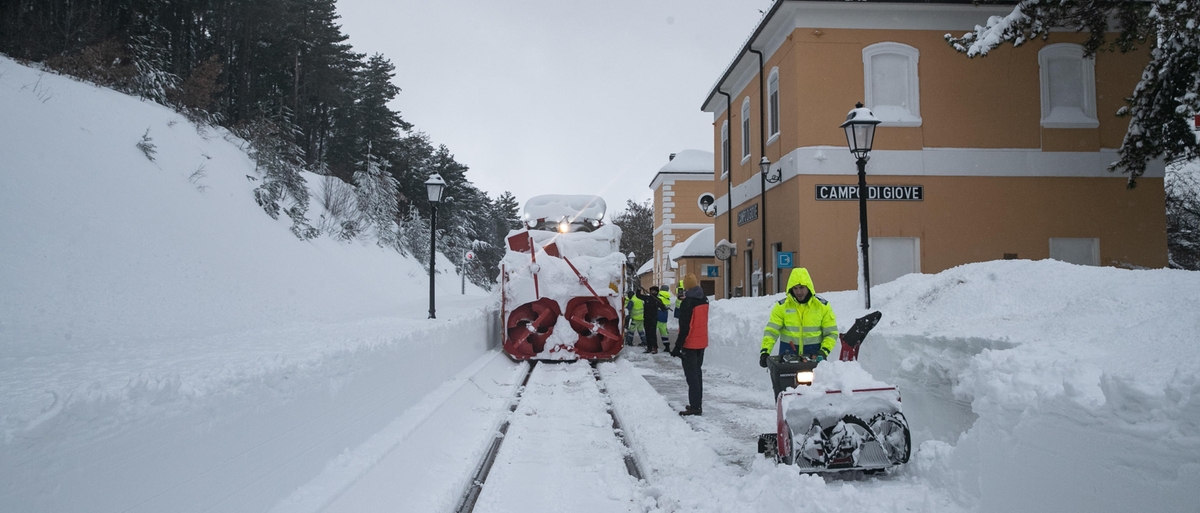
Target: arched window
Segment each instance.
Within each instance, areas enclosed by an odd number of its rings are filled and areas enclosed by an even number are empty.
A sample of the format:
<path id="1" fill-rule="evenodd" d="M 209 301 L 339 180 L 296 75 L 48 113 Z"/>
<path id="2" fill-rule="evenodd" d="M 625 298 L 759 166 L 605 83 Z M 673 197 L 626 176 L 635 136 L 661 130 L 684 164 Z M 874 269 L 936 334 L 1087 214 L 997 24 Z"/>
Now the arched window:
<path id="1" fill-rule="evenodd" d="M 1083 58 L 1083 49 L 1080 45 L 1068 43 L 1050 44 L 1039 51 L 1040 82 L 1041 92 L 1041 126 L 1048 128 L 1096 128 L 1099 124 L 1096 114 L 1094 58 Z"/>
<path id="2" fill-rule="evenodd" d="M 741 112 L 742 118 L 741 122 L 742 130 L 741 139 L 742 161 L 745 162 L 750 156 L 750 100 L 748 96 L 743 101 Z"/>
<path id="3" fill-rule="evenodd" d="M 867 106 L 883 122 L 881 126 L 921 126 L 918 70 L 919 52 L 916 48 L 904 44 L 892 42 L 881 42 L 869 46 L 863 49 L 865 101 Z"/>
<path id="4" fill-rule="evenodd" d="M 768 118 L 769 136 L 768 143 L 773 142 L 777 137 L 780 131 L 779 114 L 779 75 L 778 68 L 773 68 L 770 73 L 767 85 L 768 91 Z"/>
<path id="5" fill-rule="evenodd" d="M 725 179 L 728 174 L 730 166 L 730 145 L 729 122 L 730 121 L 726 120 L 722 123 L 721 132 L 721 148 L 720 152 L 721 162 L 721 178 Z"/>

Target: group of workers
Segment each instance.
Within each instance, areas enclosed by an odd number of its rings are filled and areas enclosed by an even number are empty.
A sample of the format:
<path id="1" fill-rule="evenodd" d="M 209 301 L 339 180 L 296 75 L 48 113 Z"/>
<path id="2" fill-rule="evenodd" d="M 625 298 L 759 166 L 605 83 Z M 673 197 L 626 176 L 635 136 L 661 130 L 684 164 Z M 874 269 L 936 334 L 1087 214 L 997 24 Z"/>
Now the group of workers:
<path id="1" fill-rule="evenodd" d="M 708 342 L 708 301 L 695 275 L 689 273 L 681 280 L 676 298 L 675 314 L 680 326 L 673 351 L 669 341 L 666 323 L 673 300 L 669 291 L 653 287 L 646 293 L 629 292 L 626 297 L 626 312 L 628 321 L 625 345 L 637 345 L 634 336 L 638 336 L 646 348 L 645 353 L 657 354 L 660 339 L 664 350 L 681 359 L 689 391 L 689 404 L 679 415 L 702 415 L 702 393 L 701 370 L 704 351 Z M 779 354 L 800 354 L 815 357 L 818 361 L 827 358 L 838 340 L 836 317 L 826 300 L 816 295 L 812 279 L 806 268 L 796 268 L 790 273 L 785 296 L 772 305 L 768 321 L 765 325 L 758 362 L 764 369 L 777 341 L 780 345 Z"/>
<path id="2" fill-rule="evenodd" d="M 667 286 L 660 290 L 658 286 L 652 286 L 647 293 L 639 288 L 639 292 L 628 291 L 625 302 L 626 316 L 629 320 L 625 338 L 626 345 L 637 345 L 635 336 L 641 341 L 641 345 L 645 346 L 645 353 L 657 354 L 660 339 L 665 352 L 670 352 L 670 343 L 668 333 L 668 312 L 676 301 L 671 295 Z"/>

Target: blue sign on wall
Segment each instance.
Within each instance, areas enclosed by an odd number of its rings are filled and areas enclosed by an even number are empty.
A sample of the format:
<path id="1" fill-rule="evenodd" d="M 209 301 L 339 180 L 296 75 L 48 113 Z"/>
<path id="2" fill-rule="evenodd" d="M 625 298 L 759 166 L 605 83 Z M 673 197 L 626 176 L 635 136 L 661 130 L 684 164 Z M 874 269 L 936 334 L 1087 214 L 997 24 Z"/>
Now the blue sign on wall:
<path id="1" fill-rule="evenodd" d="M 719 271 L 720 267 L 717 265 L 704 265 L 704 277 L 709 278 L 715 278 L 720 276 Z"/>
<path id="2" fill-rule="evenodd" d="M 777 268 L 783 269 L 788 268 L 793 268 L 794 256 L 794 252 L 778 252 L 777 255 Z"/>

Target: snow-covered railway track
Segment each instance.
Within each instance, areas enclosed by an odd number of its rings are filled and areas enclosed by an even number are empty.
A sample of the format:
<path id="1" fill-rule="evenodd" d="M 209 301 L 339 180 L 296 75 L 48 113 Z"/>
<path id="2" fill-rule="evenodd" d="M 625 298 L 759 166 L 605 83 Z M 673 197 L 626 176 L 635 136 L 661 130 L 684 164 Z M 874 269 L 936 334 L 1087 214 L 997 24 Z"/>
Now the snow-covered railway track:
<path id="1" fill-rule="evenodd" d="M 642 474 L 612 408 L 603 380 L 594 363 L 575 362 L 559 364 L 531 364 L 495 439 L 483 456 L 457 510 L 461 512 L 586 510 L 591 511 L 634 511 L 635 489 Z"/>

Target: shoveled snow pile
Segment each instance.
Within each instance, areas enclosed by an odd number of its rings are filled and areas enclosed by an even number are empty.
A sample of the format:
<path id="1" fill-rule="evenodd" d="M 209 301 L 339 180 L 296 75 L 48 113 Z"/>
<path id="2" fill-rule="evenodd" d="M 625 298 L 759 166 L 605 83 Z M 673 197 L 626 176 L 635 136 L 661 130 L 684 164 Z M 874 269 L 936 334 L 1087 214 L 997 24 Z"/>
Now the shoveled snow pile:
<path id="1" fill-rule="evenodd" d="M 914 457 L 939 455 L 922 473 L 957 490 L 963 501 L 987 511 L 1006 509 L 1116 511 L 1134 509 L 1177 511 L 1194 508 L 1195 491 L 1200 485 L 1200 273 L 1175 270 L 1132 270 L 1079 266 L 1050 261 L 995 261 L 960 266 L 935 275 L 909 275 L 872 289 L 873 308 L 884 315 L 861 349 L 862 366 L 876 379 L 899 386 L 916 442 L 923 441 Z M 762 379 L 755 359 L 770 306 L 779 296 L 715 301 L 710 316 L 710 348 L 705 364 L 726 366 L 754 379 Z M 818 293 L 832 303 L 842 332 L 865 313 L 856 291 Z M 949 407 L 909 403 L 912 392 L 943 398 Z M 969 407 L 976 419 L 946 414 L 955 402 Z M 943 429 L 956 423 L 963 427 L 948 437 Z"/>

